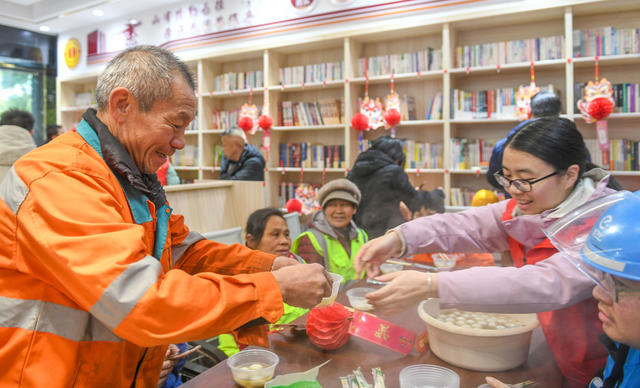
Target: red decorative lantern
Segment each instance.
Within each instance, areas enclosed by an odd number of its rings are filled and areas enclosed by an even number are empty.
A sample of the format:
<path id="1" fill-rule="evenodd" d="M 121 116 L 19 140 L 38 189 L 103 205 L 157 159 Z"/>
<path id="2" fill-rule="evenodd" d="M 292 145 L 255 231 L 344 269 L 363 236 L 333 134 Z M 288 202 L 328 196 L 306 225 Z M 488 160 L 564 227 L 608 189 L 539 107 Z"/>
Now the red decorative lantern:
<path id="1" fill-rule="evenodd" d="M 334 302 L 332 305 L 320 308 L 315 308 L 310 311 L 307 318 L 306 331 L 311 342 L 320 349 L 329 350 L 334 350 L 340 348 L 347 342 L 350 337 L 349 331 L 351 314 L 343 305 Z"/>
<path id="2" fill-rule="evenodd" d="M 587 111 L 590 116 L 597 120 L 602 120 L 609 116 L 613 109 L 614 105 L 610 98 L 604 97 L 598 97 L 593 100 L 587 104 Z"/>
<path id="3" fill-rule="evenodd" d="M 369 119 L 365 114 L 361 113 L 356 113 L 352 118 L 351 123 L 352 127 L 356 130 L 360 132 L 367 130 L 369 126 Z"/>
<path id="4" fill-rule="evenodd" d="M 258 124 L 263 131 L 269 131 L 273 123 L 273 119 L 268 115 L 262 114 L 258 119 Z"/>
<path id="5" fill-rule="evenodd" d="M 246 132 L 248 132 L 252 130 L 254 124 L 252 118 L 248 116 L 244 116 L 239 118 L 238 122 L 238 126 Z"/>
<path id="6" fill-rule="evenodd" d="M 383 116 L 385 121 L 389 127 L 394 127 L 398 124 L 399 124 L 401 120 L 401 115 L 400 113 L 397 109 L 393 108 L 386 111 Z"/>
<path id="7" fill-rule="evenodd" d="M 286 207 L 288 213 L 299 212 L 297 213 L 302 213 L 302 202 L 297 199 L 293 198 L 289 200 L 288 200 L 285 207 Z"/>

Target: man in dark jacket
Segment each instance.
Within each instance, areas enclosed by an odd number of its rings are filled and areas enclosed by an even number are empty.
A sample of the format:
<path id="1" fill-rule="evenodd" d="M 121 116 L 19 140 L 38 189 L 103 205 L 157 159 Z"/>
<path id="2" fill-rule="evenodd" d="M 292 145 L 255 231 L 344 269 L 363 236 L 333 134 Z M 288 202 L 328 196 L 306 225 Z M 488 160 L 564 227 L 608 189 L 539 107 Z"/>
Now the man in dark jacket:
<path id="1" fill-rule="evenodd" d="M 362 198 L 355 217 L 356 224 L 365 230 L 371 239 L 381 236 L 389 229 L 398 226 L 405 221 L 398 206 L 401 200 L 406 204 L 413 203 L 416 191 L 411 184 L 404 170 L 405 157 L 402 151 L 402 141 L 388 136 L 382 136 L 374 141 L 371 148 L 364 152 L 359 154 L 347 178 L 358 186 L 362 194 Z"/>
<path id="2" fill-rule="evenodd" d="M 226 180 L 241 180 L 260 181 L 264 180 L 264 174 L 265 162 L 264 158 L 254 146 L 247 143 L 246 135 L 240 128 L 233 128 L 224 132 L 222 136 L 223 157 L 221 163 L 221 170 L 219 179 Z"/>

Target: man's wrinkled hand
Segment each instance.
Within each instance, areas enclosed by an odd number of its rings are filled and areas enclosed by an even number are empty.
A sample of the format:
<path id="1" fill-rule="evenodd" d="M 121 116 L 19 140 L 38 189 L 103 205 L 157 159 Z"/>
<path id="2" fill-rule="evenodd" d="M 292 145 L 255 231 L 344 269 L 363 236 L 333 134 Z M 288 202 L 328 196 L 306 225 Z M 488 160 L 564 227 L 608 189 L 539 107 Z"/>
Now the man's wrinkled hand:
<path id="1" fill-rule="evenodd" d="M 311 308 L 319 304 L 322 298 L 331 294 L 332 283 L 332 279 L 321 264 L 314 263 L 312 264 L 301 264 L 293 266 L 291 265 L 283 267 L 273 272 L 281 291 L 284 302 L 293 306 L 307 308 Z"/>

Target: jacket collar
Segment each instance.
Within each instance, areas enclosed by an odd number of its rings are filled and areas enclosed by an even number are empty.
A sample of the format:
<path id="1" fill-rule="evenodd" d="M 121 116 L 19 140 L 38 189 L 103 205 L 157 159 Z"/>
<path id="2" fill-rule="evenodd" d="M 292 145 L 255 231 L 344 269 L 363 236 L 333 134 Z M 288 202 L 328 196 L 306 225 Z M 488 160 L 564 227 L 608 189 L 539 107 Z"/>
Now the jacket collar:
<path id="1" fill-rule="evenodd" d="M 119 179 L 123 180 L 148 197 L 158 209 L 166 203 L 166 198 L 164 190 L 155 173 L 151 174 L 142 173 L 135 164 L 126 150 L 123 146 L 97 117 L 95 109 L 89 109 L 83 114 L 83 118 L 97 134 L 99 139 L 103 158 L 112 171 L 117 175 Z"/>

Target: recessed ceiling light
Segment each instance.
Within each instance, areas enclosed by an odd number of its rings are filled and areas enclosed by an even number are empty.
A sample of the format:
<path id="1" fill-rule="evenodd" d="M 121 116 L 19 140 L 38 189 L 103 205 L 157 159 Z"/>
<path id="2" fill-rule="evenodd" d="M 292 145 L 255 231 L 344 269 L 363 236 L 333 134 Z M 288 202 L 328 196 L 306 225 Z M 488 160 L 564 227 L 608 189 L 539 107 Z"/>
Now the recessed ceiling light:
<path id="1" fill-rule="evenodd" d="M 139 23 L 140 22 L 136 19 L 130 19 L 129 22 L 130 24 L 135 25 Z"/>
<path id="2" fill-rule="evenodd" d="M 101 17 L 99 16 L 104 16 L 104 11 L 100 9 L 94 9 L 92 12 L 93 15 L 96 16 Z"/>
<path id="3" fill-rule="evenodd" d="M 39 30 L 45 32 L 47 32 L 51 30 L 51 28 L 49 26 L 43 25 L 39 27 Z"/>

